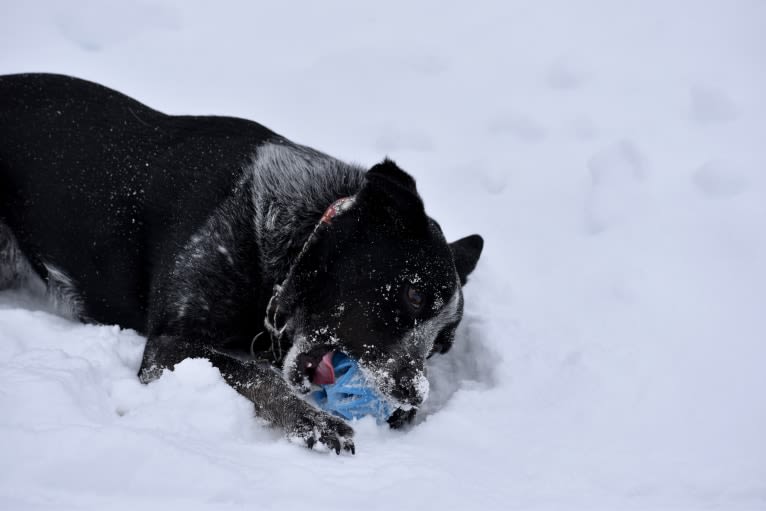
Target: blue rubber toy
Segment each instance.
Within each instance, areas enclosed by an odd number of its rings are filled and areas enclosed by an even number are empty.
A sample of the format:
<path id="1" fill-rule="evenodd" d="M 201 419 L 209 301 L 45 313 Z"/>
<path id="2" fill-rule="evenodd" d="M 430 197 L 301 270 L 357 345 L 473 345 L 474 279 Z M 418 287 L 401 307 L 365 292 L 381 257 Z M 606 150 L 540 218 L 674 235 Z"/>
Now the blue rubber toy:
<path id="1" fill-rule="evenodd" d="M 332 363 L 335 374 L 335 383 L 331 384 L 321 385 L 322 389 L 312 393 L 315 402 L 322 409 L 347 420 L 356 419 L 369 415 L 375 417 L 379 425 L 385 423 L 394 411 L 393 406 L 387 401 L 367 382 L 356 361 L 341 353 L 337 352 L 332 356 Z"/>

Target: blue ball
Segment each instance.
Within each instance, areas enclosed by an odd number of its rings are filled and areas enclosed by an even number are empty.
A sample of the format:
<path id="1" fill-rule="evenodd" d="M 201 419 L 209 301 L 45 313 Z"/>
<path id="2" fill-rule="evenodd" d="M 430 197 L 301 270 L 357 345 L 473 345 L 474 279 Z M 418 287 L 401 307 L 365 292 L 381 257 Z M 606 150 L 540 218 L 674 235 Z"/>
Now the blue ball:
<path id="1" fill-rule="evenodd" d="M 379 424 L 386 422 L 395 409 L 376 389 L 372 388 L 365 378 L 356 361 L 341 353 L 337 352 L 333 355 L 332 363 L 335 374 L 335 383 L 331 384 L 321 385 L 322 389 L 312 393 L 313 398 L 318 407 L 324 410 L 347 420 L 358 419 L 368 415 L 375 417 Z"/>

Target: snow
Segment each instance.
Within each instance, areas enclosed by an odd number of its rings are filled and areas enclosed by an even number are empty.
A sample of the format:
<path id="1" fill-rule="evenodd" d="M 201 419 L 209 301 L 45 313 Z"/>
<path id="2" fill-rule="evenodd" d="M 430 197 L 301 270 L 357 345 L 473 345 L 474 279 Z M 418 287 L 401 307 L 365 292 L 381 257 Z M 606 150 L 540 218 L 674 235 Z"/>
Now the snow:
<path id="1" fill-rule="evenodd" d="M 421 509 L 766 509 L 766 174 L 766 101 L 766 4 L 758 1 L 704 2 L 477 2 L 472 4 L 394 1 L 372 6 L 358 2 L 102 2 L 3 2 L 0 9 L 0 73 L 43 71 L 67 73 L 105 83 L 169 113 L 232 115 L 255 119 L 294 140 L 369 166 L 387 154 L 415 175 L 428 209 L 452 239 L 479 231 L 486 239 L 485 253 L 466 290 L 466 314 L 455 348 L 430 367 L 430 396 L 416 426 L 404 432 L 378 428 L 372 419 L 358 422 L 355 457 L 313 452 L 291 444 L 253 417 L 252 410 L 205 360 L 186 360 L 153 384 L 141 386 L 135 378 L 144 338 L 113 326 L 79 325 L 53 315 L 28 293 L 0 292 L 0 509 Z"/>

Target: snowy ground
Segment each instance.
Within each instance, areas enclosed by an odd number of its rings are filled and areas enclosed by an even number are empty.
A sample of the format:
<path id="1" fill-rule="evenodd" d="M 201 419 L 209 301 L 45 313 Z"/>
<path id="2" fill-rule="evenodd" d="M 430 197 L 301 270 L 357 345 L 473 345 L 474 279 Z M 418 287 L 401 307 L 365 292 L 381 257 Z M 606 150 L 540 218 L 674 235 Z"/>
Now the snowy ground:
<path id="1" fill-rule="evenodd" d="M 255 119 L 291 138 L 346 159 L 372 164 L 387 154 L 415 175 L 429 211 L 453 238 L 479 231 L 486 239 L 485 255 L 466 291 L 467 315 L 455 350 L 432 366 L 433 395 L 418 425 L 405 432 L 383 431 L 367 420 L 357 425 L 357 456 L 328 456 L 291 445 L 253 418 L 250 408 L 204 360 L 187 360 L 154 384 L 142 387 L 135 378 L 144 338 L 112 326 L 82 326 L 54 316 L 27 294 L 0 292 L 0 509 L 619 509 L 766 509 L 766 49 L 766 4 L 760 1 L 682 2 L 377 2 L 242 2 L 18 2 L 0 1 L 0 73 L 47 71 L 73 74 L 112 86 L 169 113 L 226 114 Z"/>

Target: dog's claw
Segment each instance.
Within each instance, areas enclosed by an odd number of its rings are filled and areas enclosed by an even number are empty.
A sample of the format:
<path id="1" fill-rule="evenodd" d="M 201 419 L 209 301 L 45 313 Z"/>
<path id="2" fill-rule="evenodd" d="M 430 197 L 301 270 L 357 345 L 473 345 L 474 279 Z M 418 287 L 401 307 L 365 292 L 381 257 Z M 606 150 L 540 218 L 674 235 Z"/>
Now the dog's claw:
<path id="1" fill-rule="evenodd" d="M 352 428 L 342 420 L 326 413 L 317 411 L 317 413 L 304 418 L 296 433 L 303 438 L 307 447 L 311 449 L 319 442 L 338 455 L 343 451 L 350 452 L 353 456 L 355 453 L 355 447 L 352 439 L 354 432 Z"/>
<path id="2" fill-rule="evenodd" d="M 329 438 L 322 436 L 319 440 L 330 448 L 330 449 L 335 451 L 338 456 L 341 450 L 341 446 L 340 441 L 337 437 L 333 437 Z"/>

